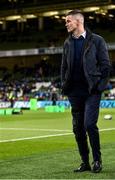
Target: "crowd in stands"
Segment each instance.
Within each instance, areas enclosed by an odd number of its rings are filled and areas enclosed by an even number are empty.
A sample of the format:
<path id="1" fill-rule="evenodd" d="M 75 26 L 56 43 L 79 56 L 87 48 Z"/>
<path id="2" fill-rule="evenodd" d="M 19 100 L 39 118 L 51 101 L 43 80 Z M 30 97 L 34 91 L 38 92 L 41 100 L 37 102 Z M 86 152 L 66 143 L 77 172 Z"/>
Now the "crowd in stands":
<path id="1" fill-rule="evenodd" d="M 0 101 L 11 101 L 9 102 L 21 100 L 25 101 L 29 101 L 31 97 L 32 98 L 36 98 L 38 100 L 53 100 L 51 101 L 57 100 L 61 100 L 67 98 L 61 95 L 60 82 L 60 80 L 59 73 L 57 77 L 55 73 L 55 76 L 51 76 L 50 72 L 51 68 L 50 66 L 44 66 L 40 65 L 39 68 L 23 68 L 15 67 L 13 71 L 9 73 L 9 72 L 7 69 L 3 71 L 4 75 L 2 79 L 1 77 L 0 84 Z M 105 99 L 115 99 L 115 82 L 113 83 L 110 82 L 108 85 L 107 89 L 103 94 L 102 98 Z"/>
<path id="2" fill-rule="evenodd" d="M 39 100 L 51 100 L 52 94 L 55 87 L 59 95 L 60 87 L 60 81 L 59 72 L 57 72 L 57 68 L 56 67 L 52 67 L 50 63 L 46 63 L 45 61 L 41 61 L 33 67 L 25 67 L 23 68 L 16 65 L 14 67 L 12 71 L 6 68 L 1 68 L 0 71 L 0 101 L 10 101 L 15 100 L 13 101 L 20 100 L 29 100 L 29 99 L 34 97 L 38 99 Z"/>
<path id="3" fill-rule="evenodd" d="M 35 82 L 33 79 L 33 82 L 31 81 L 26 82 L 28 81 L 23 82 L 19 81 L 15 81 L 11 83 L 4 83 L 0 88 L 0 101 L 19 101 L 17 100 L 29 101 L 31 97 L 32 98 L 36 98 L 38 100 L 51 100 L 54 89 L 57 84 L 55 84 L 51 82 Z M 57 94 L 59 91 L 59 90 L 57 87 L 55 91 Z"/>

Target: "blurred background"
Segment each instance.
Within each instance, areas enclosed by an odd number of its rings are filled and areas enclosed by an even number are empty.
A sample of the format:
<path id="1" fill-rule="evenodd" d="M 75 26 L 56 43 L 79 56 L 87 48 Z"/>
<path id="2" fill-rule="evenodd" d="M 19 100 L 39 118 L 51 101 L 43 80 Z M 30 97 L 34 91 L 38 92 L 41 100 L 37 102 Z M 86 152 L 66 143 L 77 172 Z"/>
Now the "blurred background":
<path id="1" fill-rule="evenodd" d="M 110 82 L 109 82 L 106 90 L 103 94 L 102 99 L 115 99 L 115 0 L 51 0 L 0 0 L 0 107 L 7 107 L 12 106 L 12 102 L 21 101 L 28 101 L 32 98 L 36 98 L 38 100 L 53 100 L 53 98 L 57 100 L 62 100 L 67 98 L 61 95 L 60 88 L 60 69 L 62 53 L 63 42 L 67 36 L 65 25 L 65 14 L 69 11 L 73 9 L 81 9 L 84 14 L 87 25 L 93 32 L 97 33 L 105 38 L 109 52 L 112 68 L 110 76 Z M 10 102 L 10 104 L 6 103 L 5 104 L 2 102 Z"/>

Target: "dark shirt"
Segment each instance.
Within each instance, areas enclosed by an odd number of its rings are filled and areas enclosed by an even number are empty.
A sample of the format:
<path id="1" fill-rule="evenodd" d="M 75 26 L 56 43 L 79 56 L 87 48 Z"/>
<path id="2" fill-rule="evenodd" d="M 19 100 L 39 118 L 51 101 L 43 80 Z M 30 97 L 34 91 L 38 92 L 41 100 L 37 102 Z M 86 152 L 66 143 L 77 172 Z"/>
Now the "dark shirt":
<path id="1" fill-rule="evenodd" d="M 84 73 L 83 66 L 82 57 L 83 49 L 85 41 L 85 38 L 82 36 L 78 37 L 80 38 L 74 38 L 73 36 L 74 44 L 74 59 L 73 63 L 72 76 L 72 90 L 70 94 L 74 96 L 75 95 L 81 95 L 79 94 L 83 95 L 88 94 L 88 86 Z"/>

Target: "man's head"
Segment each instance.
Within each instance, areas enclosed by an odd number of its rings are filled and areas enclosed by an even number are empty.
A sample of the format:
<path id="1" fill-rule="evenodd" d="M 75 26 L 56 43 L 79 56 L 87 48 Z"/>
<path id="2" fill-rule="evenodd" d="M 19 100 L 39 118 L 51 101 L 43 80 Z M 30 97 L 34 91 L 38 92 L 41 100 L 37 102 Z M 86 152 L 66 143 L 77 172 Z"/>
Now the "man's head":
<path id="1" fill-rule="evenodd" d="M 76 31 L 82 31 L 83 28 L 84 30 L 84 16 L 81 12 L 80 10 L 73 10 L 69 12 L 66 16 L 65 22 L 66 22 L 65 26 L 66 26 L 68 32 L 70 32 L 74 33 Z"/>

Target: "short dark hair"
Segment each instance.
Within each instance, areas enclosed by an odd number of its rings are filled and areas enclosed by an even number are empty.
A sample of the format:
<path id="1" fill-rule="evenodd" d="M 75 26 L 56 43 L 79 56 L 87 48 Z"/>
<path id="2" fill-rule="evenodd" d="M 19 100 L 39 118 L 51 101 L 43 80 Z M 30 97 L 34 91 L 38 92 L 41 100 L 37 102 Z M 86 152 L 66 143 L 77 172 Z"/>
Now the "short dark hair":
<path id="1" fill-rule="evenodd" d="M 85 29 L 86 27 L 87 29 L 86 20 L 85 22 L 85 17 L 81 10 L 77 9 L 75 9 L 70 11 L 65 15 L 67 16 L 72 15 L 72 16 L 76 15 L 80 15 L 83 19 Z"/>
<path id="2" fill-rule="evenodd" d="M 84 18 L 84 16 L 81 10 L 77 9 L 73 9 L 75 10 L 70 11 L 65 15 L 67 16 L 72 15 L 81 14 Z"/>

